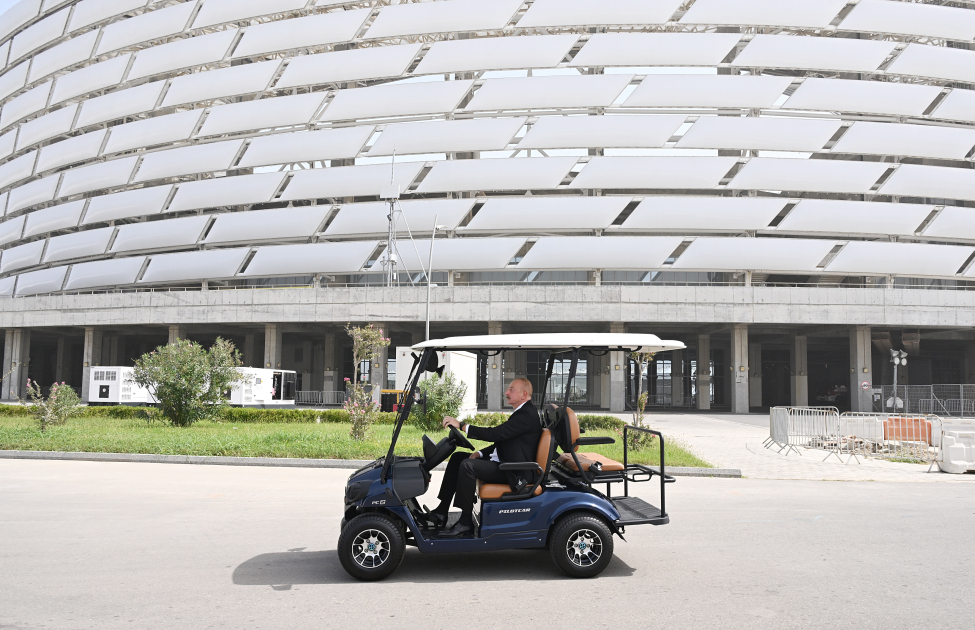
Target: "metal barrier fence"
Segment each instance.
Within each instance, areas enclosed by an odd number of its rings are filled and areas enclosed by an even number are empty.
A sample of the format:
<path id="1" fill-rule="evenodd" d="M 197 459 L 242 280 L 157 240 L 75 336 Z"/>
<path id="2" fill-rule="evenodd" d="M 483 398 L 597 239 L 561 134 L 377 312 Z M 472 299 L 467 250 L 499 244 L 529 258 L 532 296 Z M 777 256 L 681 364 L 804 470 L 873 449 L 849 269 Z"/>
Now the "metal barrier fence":
<path id="1" fill-rule="evenodd" d="M 814 448 L 822 448 L 828 436 L 836 434 L 838 427 L 838 411 L 837 407 L 775 407 L 770 410 L 770 435 L 765 444 L 766 448 L 778 445 L 780 454 L 784 449 L 787 455 L 791 452 L 799 453 L 797 447 Z"/>
<path id="2" fill-rule="evenodd" d="M 300 391 L 296 393 L 296 404 L 310 406 L 340 406 L 344 404 L 345 400 L 345 392 L 337 391 Z"/>
<path id="3" fill-rule="evenodd" d="M 894 396 L 894 385 L 882 385 L 881 411 L 914 414 L 935 414 L 940 416 L 963 417 L 975 417 L 975 384 L 940 384 L 936 385 L 898 385 L 896 406 L 892 404 Z"/>

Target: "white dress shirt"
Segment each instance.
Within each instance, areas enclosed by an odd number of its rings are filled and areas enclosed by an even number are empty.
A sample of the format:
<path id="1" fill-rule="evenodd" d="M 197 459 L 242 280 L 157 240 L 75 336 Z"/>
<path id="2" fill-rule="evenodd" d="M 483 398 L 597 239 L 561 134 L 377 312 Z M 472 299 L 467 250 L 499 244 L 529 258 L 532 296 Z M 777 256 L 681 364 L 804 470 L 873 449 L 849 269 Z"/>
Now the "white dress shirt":
<path id="1" fill-rule="evenodd" d="M 497 453 L 497 447 L 492 452 L 490 456 L 490 461 L 500 463 L 499 457 Z M 522 406 L 529 401 L 526 400 L 513 410 L 512 414 L 518 411 Z M 464 432 L 467 434 L 470 426 L 470 424 L 465 424 Z M 483 457 L 483 453 L 481 451 L 477 451 L 479 456 Z"/>

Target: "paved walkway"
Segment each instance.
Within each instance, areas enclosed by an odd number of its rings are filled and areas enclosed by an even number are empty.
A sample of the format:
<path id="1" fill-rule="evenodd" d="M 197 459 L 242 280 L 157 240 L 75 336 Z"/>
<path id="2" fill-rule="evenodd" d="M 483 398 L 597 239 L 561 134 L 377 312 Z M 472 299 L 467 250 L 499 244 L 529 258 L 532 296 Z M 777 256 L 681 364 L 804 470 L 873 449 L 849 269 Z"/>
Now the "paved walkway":
<path id="1" fill-rule="evenodd" d="M 860 457 L 860 462 L 841 463 L 834 455 L 824 462 L 828 453 L 820 450 L 800 449 L 801 455 L 793 453 L 787 456 L 765 448 L 761 445 L 769 435 L 768 418 L 757 414 L 738 416 L 731 414 L 653 414 L 647 415 L 647 422 L 666 436 L 675 438 L 689 447 L 692 452 L 718 468 L 739 468 L 745 478 L 772 479 L 863 481 L 975 483 L 975 474 L 957 475 L 941 473 L 936 466 L 930 474 L 927 465 L 895 463 L 877 459 Z M 619 415 L 627 421 L 632 417 Z"/>

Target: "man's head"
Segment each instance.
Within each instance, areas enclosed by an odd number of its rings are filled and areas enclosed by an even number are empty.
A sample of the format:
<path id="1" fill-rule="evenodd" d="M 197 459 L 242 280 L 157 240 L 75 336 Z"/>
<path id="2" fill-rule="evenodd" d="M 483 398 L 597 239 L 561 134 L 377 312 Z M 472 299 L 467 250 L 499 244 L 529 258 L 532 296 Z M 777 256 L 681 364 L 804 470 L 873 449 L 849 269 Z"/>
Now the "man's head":
<path id="1" fill-rule="evenodd" d="M 511 382 L 505 394 L 508 404 L 513 407 L 517 407 L 523 403 L 531 399 L 533 392 L 533 388 L 531 383 L 528 379 L 522 378 L 517 378 Z"/>

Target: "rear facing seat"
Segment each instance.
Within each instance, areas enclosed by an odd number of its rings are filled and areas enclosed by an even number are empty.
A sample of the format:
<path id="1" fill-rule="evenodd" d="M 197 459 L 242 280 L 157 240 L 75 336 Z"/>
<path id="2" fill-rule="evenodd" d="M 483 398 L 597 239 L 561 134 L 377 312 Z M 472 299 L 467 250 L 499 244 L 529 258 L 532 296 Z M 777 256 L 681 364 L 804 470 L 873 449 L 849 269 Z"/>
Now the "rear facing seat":
<path id="1" fill-rule="evenodd" d="M 623 464 L 597 453 L 579 453 L 577 443 L 581 433 L 577 416 L 573 410 L 566 408 L 573 447 L 577 457 L 584 471 L 588 472 L 593 464 L 598 462 L 601 466 L 600 472 L 618 472 L 626 470 Z M 563 453 L 557 460 L 557 464 L 570 470 L 578 472 L 579 468 L 573 458 L 571 453 Z"/>

